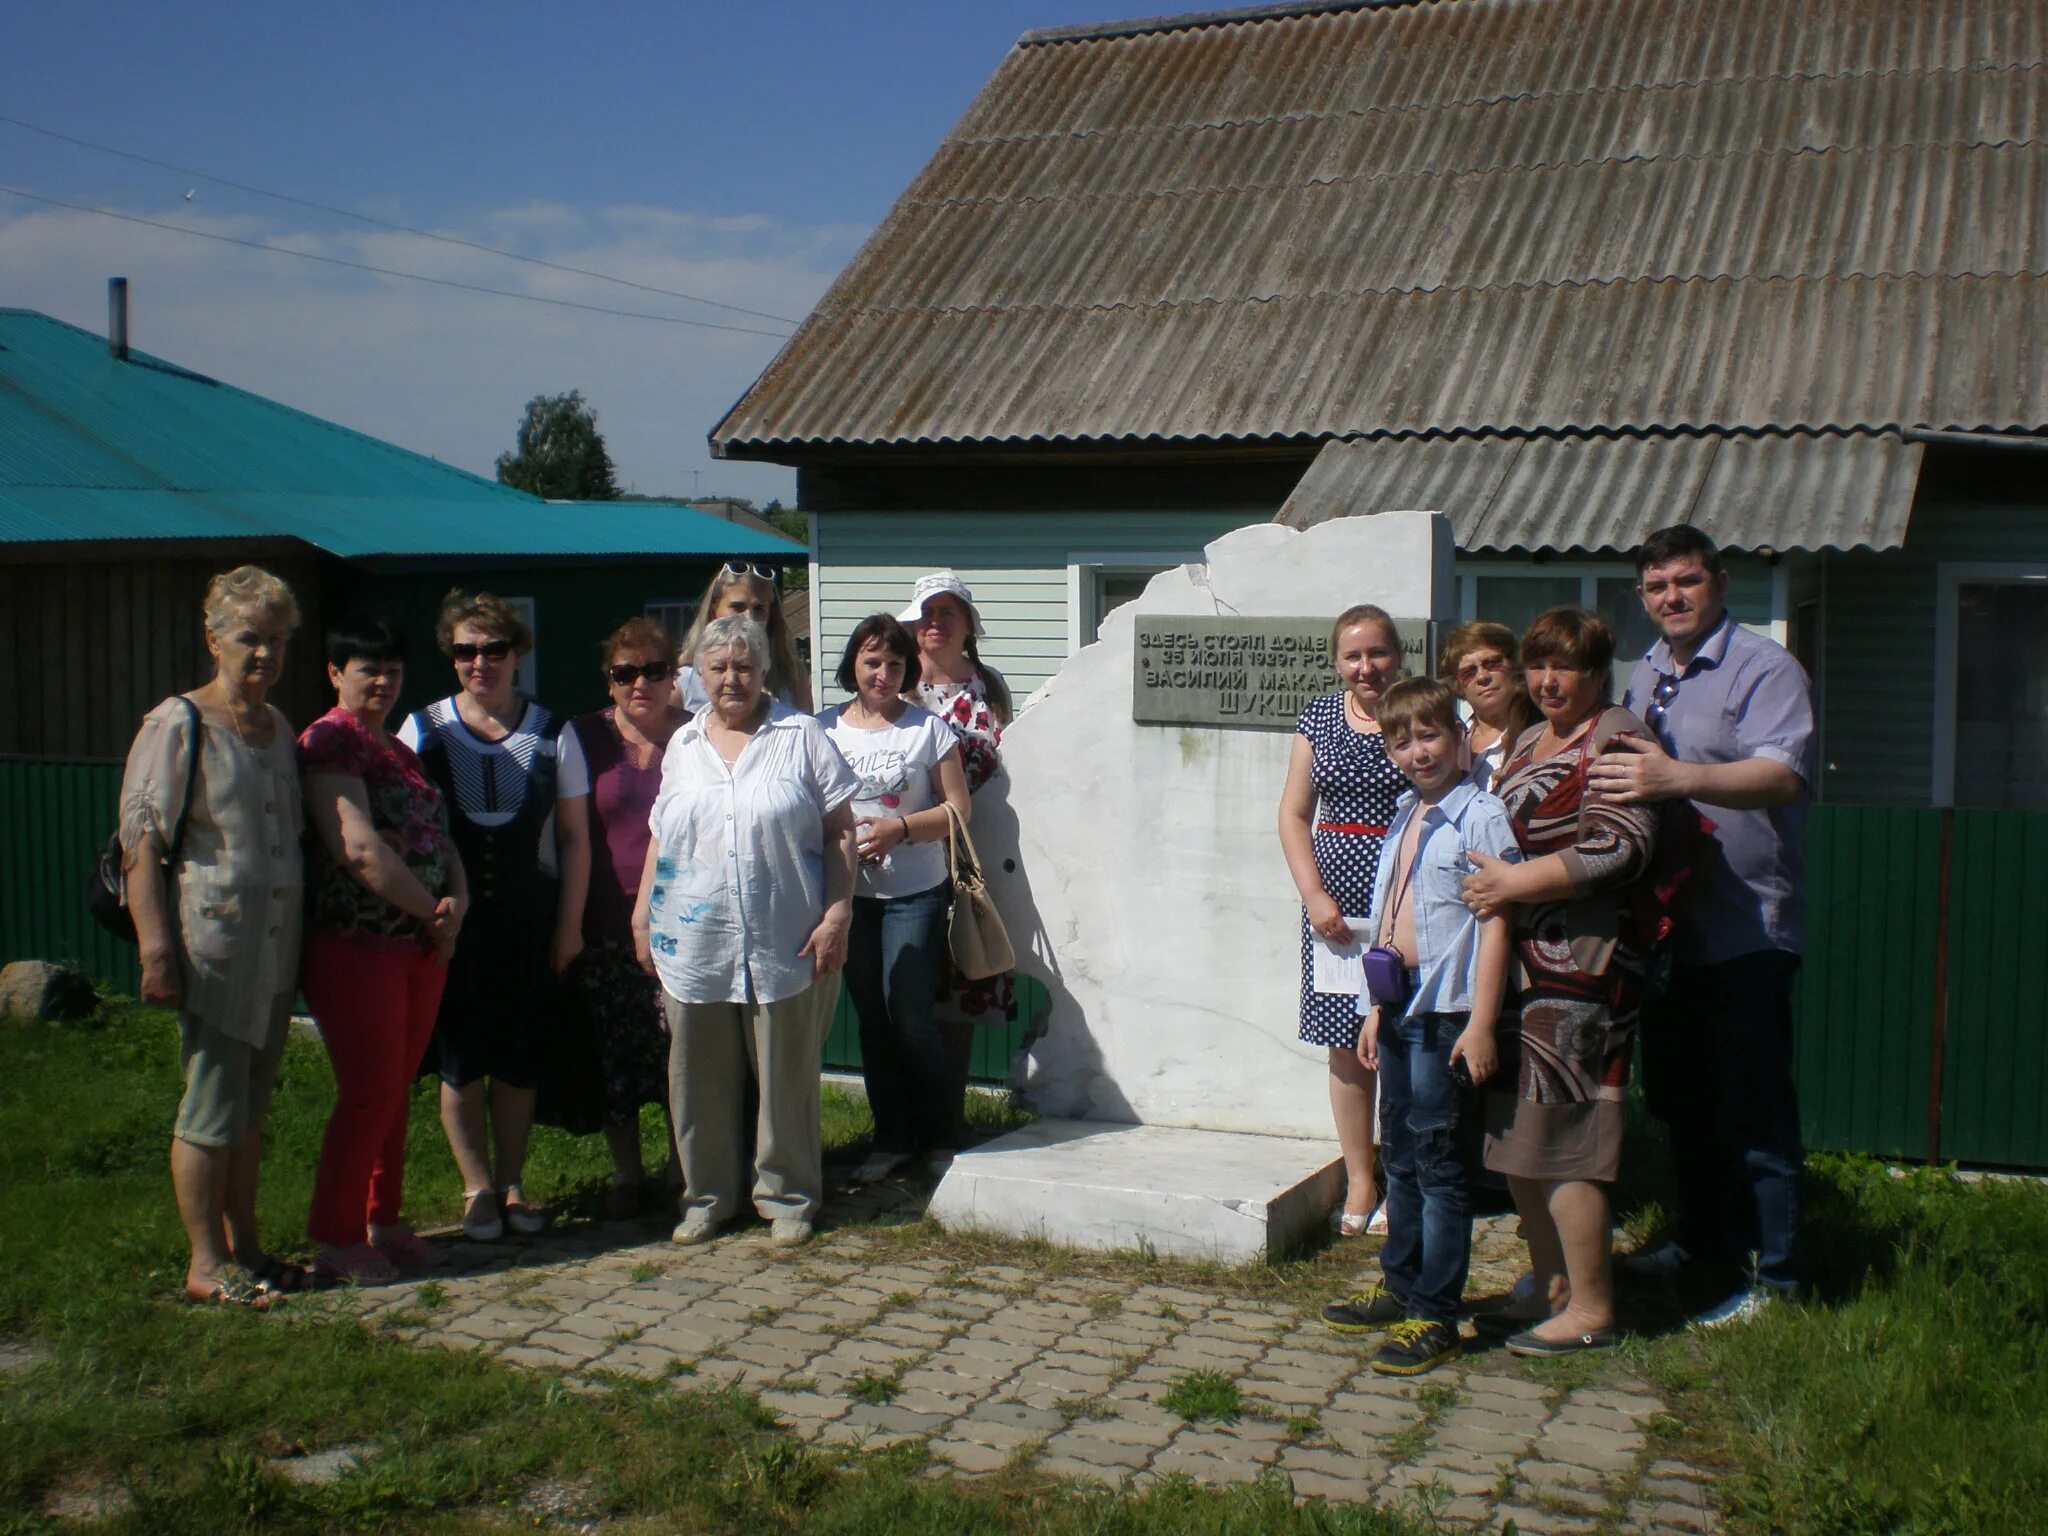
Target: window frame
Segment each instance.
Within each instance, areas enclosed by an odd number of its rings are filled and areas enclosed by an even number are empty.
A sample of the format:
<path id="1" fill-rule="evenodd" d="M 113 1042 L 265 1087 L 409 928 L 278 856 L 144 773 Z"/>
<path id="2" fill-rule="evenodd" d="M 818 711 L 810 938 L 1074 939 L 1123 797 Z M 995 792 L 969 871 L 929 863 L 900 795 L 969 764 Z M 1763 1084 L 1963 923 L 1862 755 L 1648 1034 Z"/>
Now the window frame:
<path id="1" fill-rule="evenodd" d="M 1956 712 L 1960 589 L 1966 585 L 2048 585 L 2048 561 L 1943 561 L 1936 566 L 1932 756 L 1930 767 L 1930 806 L 1952 810 L 1955 805 Z"/>
<path id="2" fill-rule="evenodd" d="M 1068 653 L 1070 657 L 1096 640 L 1103 616 L 1095 612 L 1098 601 L 1096 579 L 1103 574 L 1153 576 L 1183 565 L 1201 563 L 1205 557 L 1201 550 L 1161 550 L 1153 549 L 1070 553 L 1067 564 L 1067 603 Z"/>

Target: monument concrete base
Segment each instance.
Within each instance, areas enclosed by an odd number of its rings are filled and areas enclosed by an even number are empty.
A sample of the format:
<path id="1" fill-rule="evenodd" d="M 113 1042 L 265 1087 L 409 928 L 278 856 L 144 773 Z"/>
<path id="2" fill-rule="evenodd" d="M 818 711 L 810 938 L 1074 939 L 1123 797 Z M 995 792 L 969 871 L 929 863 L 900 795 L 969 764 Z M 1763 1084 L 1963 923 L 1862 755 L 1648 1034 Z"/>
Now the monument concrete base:
<path id="1" fill-rule="evenodd" d="M 959 1155 L 933 1195 L 928 1213 L 944 1225 L 1093 1249 L 1147 1249 L 1173 1257 L 1245 1263 L 1280 1257 L 1319 1228 L 1344 1192 L 1341 1157 L 1335 1141 L 1077 1120 L 1043 1120 Z"/>

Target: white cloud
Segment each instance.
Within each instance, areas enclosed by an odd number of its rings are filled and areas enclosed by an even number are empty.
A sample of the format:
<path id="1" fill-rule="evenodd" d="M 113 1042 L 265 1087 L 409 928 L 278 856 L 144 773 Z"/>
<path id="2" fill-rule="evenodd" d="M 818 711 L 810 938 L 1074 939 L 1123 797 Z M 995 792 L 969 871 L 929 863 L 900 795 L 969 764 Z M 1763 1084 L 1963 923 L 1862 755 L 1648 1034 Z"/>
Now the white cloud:
<path id="1" fill-rule="evenodd" d="M 778 466 L 712 462 L 704 437 L 776 354 L 779 339 L 568 310 L 380 277 L 0 197 L 0 304 L 37 309 L 92 330 L 104 327 L 106 276 L 130 277 L 133 340 L 138 349 L 487 476 L 532 394 L 580 389 L 597 410 L 623 486 L 648 494 L 726 494 L 794 500 L 794 472 Z M 803 317 L 865 235 L 861 228 L 792 226 L 758 215 L 634 206 L 591 210 L 535 203 L 481 213 L 467 226 L 436 231 L 774 315 Z M 139 207 L 138 215 L 298 250 L 614 309 L 665 314 L 774 331 L 776 323 L 385 231 L 319 228 L 203 212 L 187 205 L 166 213 Z"/>

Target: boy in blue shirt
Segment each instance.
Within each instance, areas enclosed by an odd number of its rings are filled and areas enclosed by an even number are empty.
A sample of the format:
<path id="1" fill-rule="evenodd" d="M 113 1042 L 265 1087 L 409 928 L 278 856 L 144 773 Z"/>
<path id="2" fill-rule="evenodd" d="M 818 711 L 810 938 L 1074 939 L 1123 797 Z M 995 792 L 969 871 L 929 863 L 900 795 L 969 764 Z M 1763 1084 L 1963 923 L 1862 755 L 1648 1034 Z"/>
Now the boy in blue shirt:
<path id="1" fill-rule="evenodd" d="M 1467 778 L 1464 735 L 1451 691 L 1433 678 L 1409 678 L 1389 687 L 1377 711 L 1386 750 L 1411 785 L 1385 835 L 1370 912 L 1368 942 L 1397 951 L 1407 988 L 1404 1000 L 1381 1004 L 1361 994 L 1360 1060 L 1378 1073 L 1388 1234 L 1381 1253 L 1383 1285 L 1324 1309 L 1324 1321 L 1340 1333 L 1385 1328 L 1389 1336 L 1370 1363 L 1379 1374 L 1420 1375 L 1462 1352 L 1457 1321 L 1470 1260 L 1470 1176 L 1480 1128 L 1476 1088 L 1496 1070 L 1495 1027 L 1504 999 L 1510 960 L 1509 924 L 1500 916 L 1481 920 L 1465 908 L 1460 885 L 1473 868 L 1467 848 L 1519 862 L 1519 849 L 1503 803 Z"/>

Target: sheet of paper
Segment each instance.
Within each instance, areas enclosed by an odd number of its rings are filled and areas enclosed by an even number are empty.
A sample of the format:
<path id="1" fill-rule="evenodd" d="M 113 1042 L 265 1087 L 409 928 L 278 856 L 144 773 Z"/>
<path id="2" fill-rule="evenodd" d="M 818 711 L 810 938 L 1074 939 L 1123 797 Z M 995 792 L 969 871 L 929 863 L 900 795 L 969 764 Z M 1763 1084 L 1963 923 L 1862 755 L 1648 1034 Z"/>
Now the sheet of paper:
<path id="1" fill-rule="evenodd" d="M 1346 915 L 1345 920 L 1352 930 L 1353 938 L 1349 944 L 1335 945 L 1318 934 L 1312 936 L 1312 988 L 1315 992 L 1358 996 L 1364 989 L 1363 956 L 1368 925 L 1366 917 Z"/>

